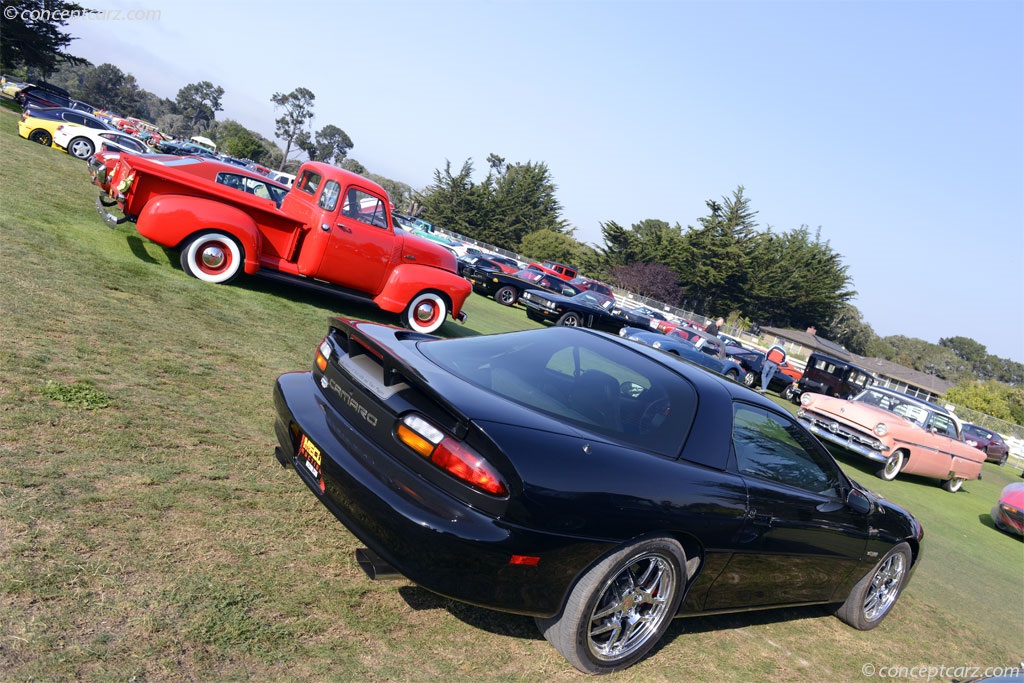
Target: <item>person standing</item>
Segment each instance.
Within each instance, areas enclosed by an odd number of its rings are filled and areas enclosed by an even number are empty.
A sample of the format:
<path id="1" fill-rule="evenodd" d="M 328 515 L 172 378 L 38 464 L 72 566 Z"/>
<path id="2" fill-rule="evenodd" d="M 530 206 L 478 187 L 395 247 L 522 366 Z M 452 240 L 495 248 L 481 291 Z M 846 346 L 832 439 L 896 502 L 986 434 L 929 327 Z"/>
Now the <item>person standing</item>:
<path id="1" fill-rule="evenodd" d="M 763 393 L 767 390 L 772 378 L 777 371 L 779 366 L 786 361 L 786 352 L 783 346 L 779 345 L 773 345 L 767 353 L 762 369 L 761 384 L 761 388 L 760 392 Z"/>
<path id="2" fill-rule="evenodd" d="M 714 336 L 718 335 L 721 328 L 724 324 L 724 320 L 722 317 L 718 317 L 715 321 L 711 322 L 705 329 L 706 332 Z"/>

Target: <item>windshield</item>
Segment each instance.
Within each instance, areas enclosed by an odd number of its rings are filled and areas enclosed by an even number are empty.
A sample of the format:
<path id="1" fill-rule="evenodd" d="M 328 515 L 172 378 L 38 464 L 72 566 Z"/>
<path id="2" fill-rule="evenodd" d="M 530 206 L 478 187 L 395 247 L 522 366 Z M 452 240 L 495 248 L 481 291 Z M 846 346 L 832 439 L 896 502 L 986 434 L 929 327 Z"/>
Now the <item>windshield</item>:
<path id="1" fill-rule="evenodd" d="M 871 389 L 867 389 L 857 396 L 854 400 L 886 410 L 902 417 L 924 428 L 930 411 L 925 406 L 909 397 L 901 397 L 895 394 Z"/>

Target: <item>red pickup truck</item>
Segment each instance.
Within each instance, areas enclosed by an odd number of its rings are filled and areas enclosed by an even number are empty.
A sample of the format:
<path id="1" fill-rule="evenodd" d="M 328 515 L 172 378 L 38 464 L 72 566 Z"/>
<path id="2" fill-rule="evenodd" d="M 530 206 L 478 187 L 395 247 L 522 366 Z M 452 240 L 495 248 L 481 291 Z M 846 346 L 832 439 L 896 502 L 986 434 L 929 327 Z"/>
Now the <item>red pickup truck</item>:
<path id="1" fill-rule="evenodd" d="M 462 308 L 472 286 L 457 274 L 456 259 L 448 250 L 394 227 L 388 195 L 380 185 L 358 175 L 323 163 L 311 162 L 302 165 L 292 188 L 267 187 L 266 179 L 241 167 L 202 158 L 161 155 L 100 155 L 90 162 L 94 182 L 106 191 L 97 199 L 97 211 L 109 226 L 134 220 L 139 234 L 165 247 L 178 249 L 184 272 L 209 283 L 227 283 L 242 271 L 376 304 L 382 310 L 400 314 L 404 325 L 419 332 L 434 333 L 450 315 L 461 322 L 466 320 Z M 117 204 L 124 217 L 118 218 L 106 209 Z"/>

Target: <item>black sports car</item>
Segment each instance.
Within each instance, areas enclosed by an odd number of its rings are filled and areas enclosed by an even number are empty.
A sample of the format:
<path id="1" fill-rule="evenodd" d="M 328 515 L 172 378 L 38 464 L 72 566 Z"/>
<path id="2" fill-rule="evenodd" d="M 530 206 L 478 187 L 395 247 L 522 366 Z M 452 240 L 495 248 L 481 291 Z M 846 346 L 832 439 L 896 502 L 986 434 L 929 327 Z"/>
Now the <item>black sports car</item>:
<path id="1" fill-rule="evenodd" d="M 574 295 L 562 295 L 555 293 L 527 291 L 522 295 L 522 302 L 526 308 L 528 317 L 537 322 L 548 322 L 558 326 L 583 327 L 616 334 L 625 326 L 650 326 L 650 318 L 619 306 L 614 298 L 591 290 L 587 290 Z"/>
<path id="2" fill-rule="evenodd" d="M 673 616 L 816 603 L 839 605 L 837 616 L 860 630 L 872 629 L 890 611 L 921 557 L 922 528 L 908 512 L 864 490 L 844 474 L 826 450 L 790 414 L 746 388 L 687 365 L 653 349 L 594 331 L 561 327 L 448 339 L 367 322 L 335 319 L 316 351 L 313 371 L 282 374 L 275 386 L 277 460 L 295 471 L 320 501 L 366 546 L 355 554 L 371 578 L 397 572 L 430 591 L 487 608 L 534 616 L 545 637 L 579 670 L 597 674 L 623 669 L 640 659 L 660 640 Z"/>
<path id="3" fill-rule="evenodd" d="M 580 291 L 574 286 L 556 276 L 529 269 L 524 269 L 512 274 L 478 269 L 471 266 L 464 269 L 463 276 L 471 282 L 475 292 L 484 296 L 490 296 L 503 305 L 514 306 L 519 300 L 524 291 L 535 288 L 572 295 Z"/>

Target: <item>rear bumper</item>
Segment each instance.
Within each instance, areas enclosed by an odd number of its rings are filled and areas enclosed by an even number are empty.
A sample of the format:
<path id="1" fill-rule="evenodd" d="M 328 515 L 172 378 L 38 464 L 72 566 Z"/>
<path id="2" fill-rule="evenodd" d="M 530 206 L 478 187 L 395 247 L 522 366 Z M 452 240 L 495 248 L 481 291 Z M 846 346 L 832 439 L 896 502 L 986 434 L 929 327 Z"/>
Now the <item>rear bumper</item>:
<path id="1" fill-rule="evenodd" d="M 505 612 L 548 617 L 557 613 L 578 572 L 611 547 L 611 543 L 559 536 L 510 525 L 470 507 L 424 481 L 387 452 L 367 440 L 325 401 L 310 373 L 291 373 L 280 376 L 274 389 L 275 433 L 279 444 L 275 454 L 280 464 L 291 467 L 328 510 L 361 542 L 401 574 L 426 589 L 457 600 Z M 298 454 L 293 425 L 321 451 L 322 486 Z M 509 563 L 513 555 L 541 556 L 536 567 Z"/>

